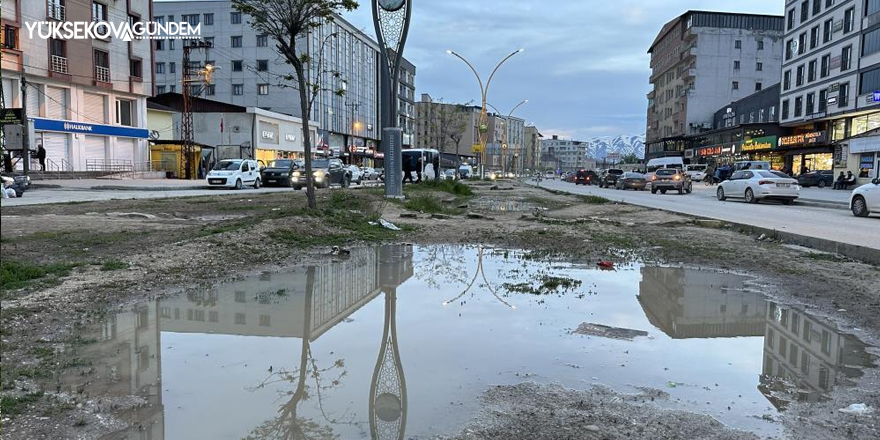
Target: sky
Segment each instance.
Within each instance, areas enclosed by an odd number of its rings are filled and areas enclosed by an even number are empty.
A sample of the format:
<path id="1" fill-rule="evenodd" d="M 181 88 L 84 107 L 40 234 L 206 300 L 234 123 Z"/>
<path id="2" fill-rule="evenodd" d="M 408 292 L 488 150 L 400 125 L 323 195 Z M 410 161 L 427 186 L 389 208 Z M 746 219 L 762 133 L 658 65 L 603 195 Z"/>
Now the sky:
<path id="1" fill-rule="evenodd" d="M 446 102 L 480 103 L 480 91 L 476 78 L 464 63 L 445 52 L 452 49 L 472 62 L 485 80 L 498 61 L 519 48 L 525 49 L 501 67 L 489 89 L 488 101 L 505 114 L 524 98 L 530 100 L 515 113 L 537 127 L 543 135 L 585 140 L 595 136 L 637 135 L 645 132 L 648 83 L 650 72 L 647 50 L 663 25 L 689 9 L 783 15 L 784 0 L 580 0 L 414 0 L 413 18 L 404 56 L 417 66 L 416 87 L 417 99 L 423 92 Z M 374 34 L 369 0 L 359 0 L 360 9 L 342 14 L 344 18 L 370 35 Z"/>

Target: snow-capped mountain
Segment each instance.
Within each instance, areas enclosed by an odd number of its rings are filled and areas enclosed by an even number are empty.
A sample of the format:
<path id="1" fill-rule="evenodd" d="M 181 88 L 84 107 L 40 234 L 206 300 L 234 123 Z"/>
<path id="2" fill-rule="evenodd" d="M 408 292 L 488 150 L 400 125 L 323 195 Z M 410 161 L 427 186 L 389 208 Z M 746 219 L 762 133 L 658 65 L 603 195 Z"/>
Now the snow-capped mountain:
<path id="1" fill-rule="evenodd" d="M 585 155 L 590 156 L 598 160 L 602 160 L 610 153 L 617 153 L 622 157 L 627 155 L 634 154 L 641 159 L 645 157 L 645 135 L 622 135 L 618 136 L 609 136 L 597 137 L 584 141 L 589 144 Z"/>

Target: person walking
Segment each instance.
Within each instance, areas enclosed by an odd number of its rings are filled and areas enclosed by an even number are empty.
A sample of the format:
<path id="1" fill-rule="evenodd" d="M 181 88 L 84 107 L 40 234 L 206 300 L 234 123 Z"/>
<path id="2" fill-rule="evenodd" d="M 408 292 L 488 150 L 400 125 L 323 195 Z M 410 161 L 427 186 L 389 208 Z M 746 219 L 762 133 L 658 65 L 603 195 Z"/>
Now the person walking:
<path id="1" fill-rule="evenodd" d="M 405 184 L 408 179 L 410 183 L 413 183 L 412 174 L 413 169 L 411 160 L 408 156 L 403 156 L 403 160 L 402 169 L 404 174 L 402 183 Z"/>
<path id="2" fill-rule="evenodd" d="M 439 181 L 440 179 L 440 159 L 439 154 L 435 154 L 434 157 L 432 164 L 434 169 L 435 177 L 435 181 Z"/>
<path id="3" fill-rule="evenodd" d="M 41 169 L 42 172 L 45 172 L 46 162 L 46 151 L 43 146 L 44 145 L 40 144 L 37 149 L 36 158 L 38 159 Z"/>
<path id="4" fill-rule="evenodd" d="M 422 181 L 422 174 L 424 167 L 424 156 L 422 155 L 421 154 L 417 160 L 416 168 L 417 180 L 415 183 L 421 183 Z"/>

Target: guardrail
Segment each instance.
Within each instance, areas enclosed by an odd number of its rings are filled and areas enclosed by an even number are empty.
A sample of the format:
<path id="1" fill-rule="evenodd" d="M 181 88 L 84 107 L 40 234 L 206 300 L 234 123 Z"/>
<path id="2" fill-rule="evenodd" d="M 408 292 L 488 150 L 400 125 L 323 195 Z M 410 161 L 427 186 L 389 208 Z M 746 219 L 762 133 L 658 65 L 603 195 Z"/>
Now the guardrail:
<path id="1" fill-rule="evenodd" d="M 131 172 L 133 169 L 133 165 L 131 160 L 112 159 L 86 159 L 86 171 L 93 172 L 114 173 Z"/>

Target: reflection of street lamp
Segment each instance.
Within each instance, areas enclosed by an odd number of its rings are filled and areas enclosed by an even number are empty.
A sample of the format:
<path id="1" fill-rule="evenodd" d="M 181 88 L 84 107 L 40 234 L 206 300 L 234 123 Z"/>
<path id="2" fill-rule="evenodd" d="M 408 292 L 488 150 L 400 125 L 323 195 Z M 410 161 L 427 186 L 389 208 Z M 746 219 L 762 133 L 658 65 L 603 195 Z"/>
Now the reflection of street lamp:
<path id="1" fill-rule="evenodd" d="M 502 176 L 504 176 L 506 172 L 506 161 L 505 163 L 507 148 L 508 150 L 508 141 L 509 121 L 515 111 L 520 107 L 530 101 L 526 99 L 517 104 L 507 115 L 504 119 L 504 130 L 502 133 L 501 157 L 502 171 Z M 496 113 L 500 113 L 496 107 L 492 105 L 487 103 Z"/>
<path id="2" fill-rule="evenodd" d="M 486 138 L 488 130 L 487 99 L 488 89 L 495 74 L 504 63 L 515 55 L 524 51 L 524 49 L 520 49 L 510 54 L 499 62 L 495 67 L 489 77 L 488 81 L 484 84 L 479 74 L 472 64 L 462 56 L 451 50 L 447 50 L 448 54 L 453 55 L 465 62 L 473 72 L 477 78 L 481 91 L 481 100 L 482 104 L 480 117 L 478 126 L 481 158 L 480 173 L 481 178 L 485 178 L 486 142 Z"/>
<path id="3" fill-rule="evenodd" d="M 454 298 L 448 300 L 443 302 L 443 307 L 463 297 L 472 288 L 477 278 L 480 274 L 486 286 L 497 300 L 506 306 L 514 310 L 518 309 L 515 305 L 511 305 L 501 297 L 488 281 L 485 275 L 483 267 L 483 256 L 484 250 L 481 246 L 478 251 L 478 262 L 477 269 L 473 278 L 467 286 L 464 291 Z"/>

